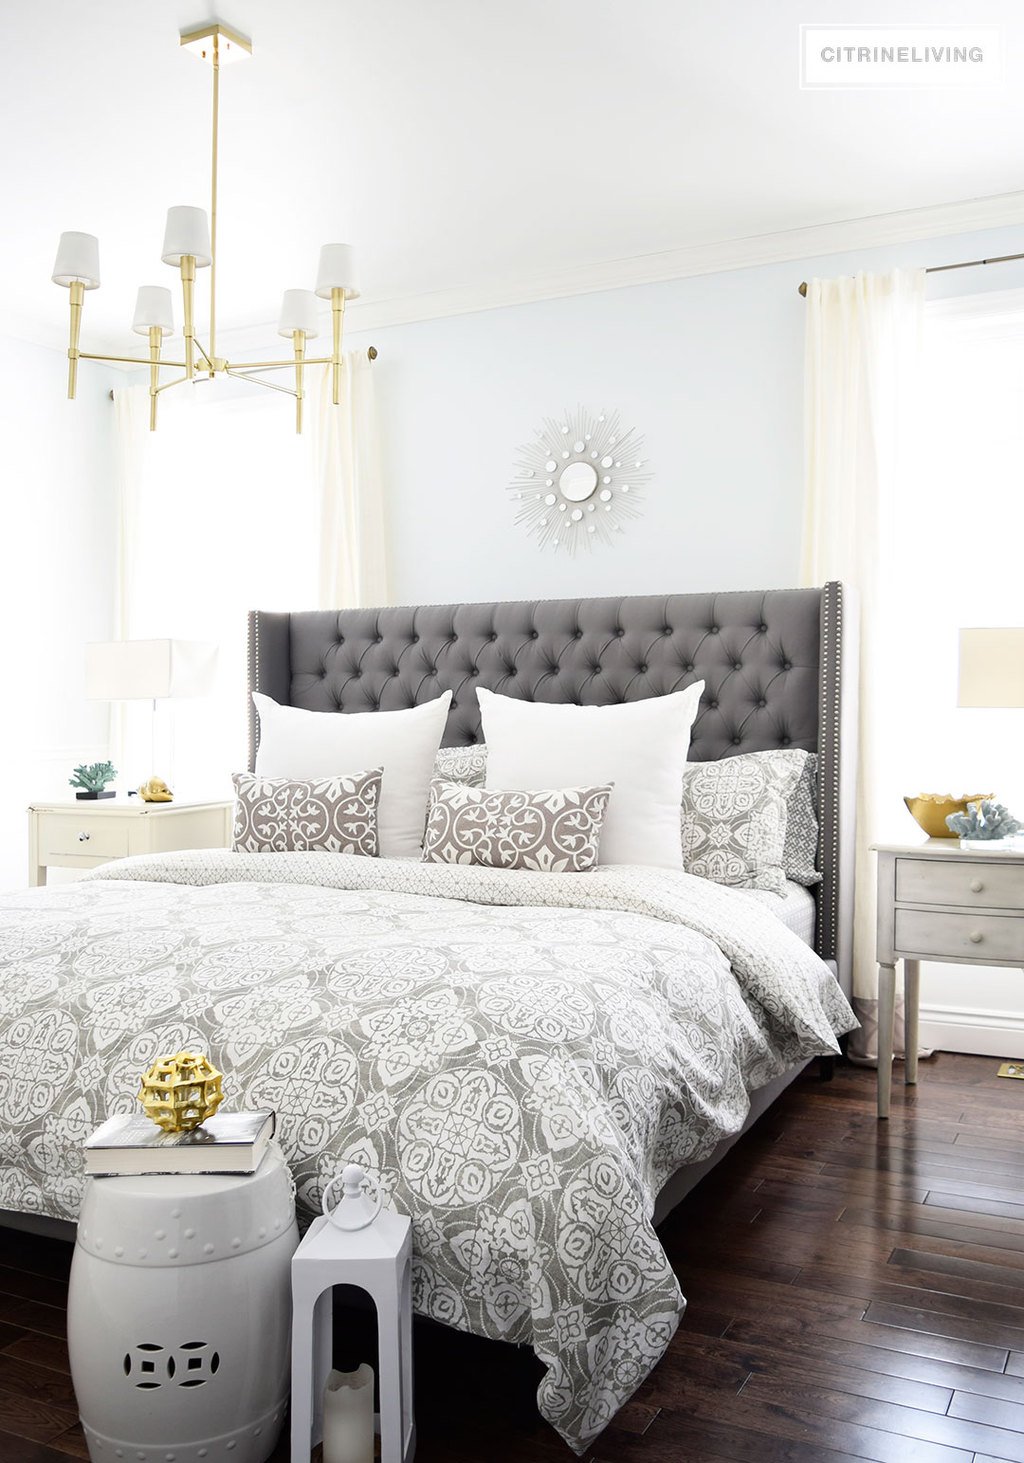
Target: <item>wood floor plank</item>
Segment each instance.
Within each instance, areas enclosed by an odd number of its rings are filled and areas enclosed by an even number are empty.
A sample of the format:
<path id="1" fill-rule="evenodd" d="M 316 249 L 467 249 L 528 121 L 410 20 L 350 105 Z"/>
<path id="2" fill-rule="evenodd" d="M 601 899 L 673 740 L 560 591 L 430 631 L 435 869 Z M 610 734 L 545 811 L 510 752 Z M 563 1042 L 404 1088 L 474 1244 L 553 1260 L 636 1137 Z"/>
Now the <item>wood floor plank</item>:
<path id="1" fill-rule="evenodd" d="M 64 1337 L 32 1332 L 21 1332 L 15 1341 L 5 1347 L 2 1354 L 17 1358 L 37 1366 L 47 1368 L 68 1374 L 70 1370 L 66 1341 Z"/>

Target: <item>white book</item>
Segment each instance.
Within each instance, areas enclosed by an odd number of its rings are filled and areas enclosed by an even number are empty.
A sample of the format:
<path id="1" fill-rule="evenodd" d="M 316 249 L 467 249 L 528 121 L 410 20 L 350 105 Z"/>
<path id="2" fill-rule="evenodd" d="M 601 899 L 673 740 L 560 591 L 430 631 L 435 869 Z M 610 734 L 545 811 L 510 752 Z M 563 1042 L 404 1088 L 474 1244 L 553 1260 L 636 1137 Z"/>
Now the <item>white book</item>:
<path id="1" fill-rule="evenodd" d="M 275 1129 L 275 1112 L 268 1110 L 251 1112 L 219 1113 L 206 1120 L 201 1126 L 188 1132 L 166 1133 L 143 1115 L 120 1115 L 109 1118 L 84 1142 L 85 1174 L 89 1175 L 198 1174 L 224 1173 L 245 1174 L 256 1172 Z"/>

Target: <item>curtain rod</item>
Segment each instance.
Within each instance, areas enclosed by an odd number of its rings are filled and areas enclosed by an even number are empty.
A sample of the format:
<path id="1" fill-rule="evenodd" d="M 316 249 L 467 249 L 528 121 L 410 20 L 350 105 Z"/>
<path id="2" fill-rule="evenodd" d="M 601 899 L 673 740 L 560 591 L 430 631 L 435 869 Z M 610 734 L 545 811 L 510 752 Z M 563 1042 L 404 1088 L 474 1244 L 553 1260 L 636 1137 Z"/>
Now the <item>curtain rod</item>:
<path id="1" fill-rule="evenodd" d="M 926 274 L 970 268 L 1007 262 L 1018 261 L 1024 259 L 1024 252 L 1007 255 L 961 262 L 939 266 L 932 266 L 925 269 Z M 801 296 L 806 297 L 808 286 L 806 280 L 798 286 L 798 292 Z"/>
<path id="2" fill-rule="evenodd" d="M 368 360 L 373 361 L 378 358 L 378 349 L 371 345 L 366 352 Z M 108 399 L 113 400 L 114 393 L 112 389 L 108 391 Z M 148 363 L 140 361 L 140 366 Z"/>

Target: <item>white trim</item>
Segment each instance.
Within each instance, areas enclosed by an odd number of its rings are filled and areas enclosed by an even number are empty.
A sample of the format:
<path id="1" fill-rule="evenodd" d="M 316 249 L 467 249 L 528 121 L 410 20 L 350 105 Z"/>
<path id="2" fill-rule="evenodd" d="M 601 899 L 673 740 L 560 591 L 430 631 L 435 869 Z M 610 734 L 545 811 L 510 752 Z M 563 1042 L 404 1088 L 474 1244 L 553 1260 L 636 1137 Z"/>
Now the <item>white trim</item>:
<path id="1" fill-rule="evenodd" d="M 354 300 L 346 309 L 346 331 L 362 333 L 400 325 L 584 294 L 888 246 L 918 240 L 1024 224 L 1024 191 L 992 196 L 695 245 L 643 255 L 568 267 L 542 275 L 517 277 L 383 300 Z M 276 339 L 276 320 L 269 319 L 243 327 L 221 327 L 217 342 L 230 357 L 265 351 Z M 66 327 L 63 317 L 33 327 L 24 319 L 8 325 L 9 334 L 64 349 Z M 131 344 L 130 332 L 88 335 L 88 311 L 82 331 L 92 350 L 124 349 Z M 329 334 L 329 312 L 322 312 L 321 340 Z"/>
<path id="2" fill-rule="evenodd" d="M 920 1043 L 922 1048 L 969 1053 L 1006 1058 L 1024 1055 L 1024 1013 L 1014 1011 L 978 1010 L 939 1005 L 922 1005 L 920 1014 L 921 1026 Z"/>

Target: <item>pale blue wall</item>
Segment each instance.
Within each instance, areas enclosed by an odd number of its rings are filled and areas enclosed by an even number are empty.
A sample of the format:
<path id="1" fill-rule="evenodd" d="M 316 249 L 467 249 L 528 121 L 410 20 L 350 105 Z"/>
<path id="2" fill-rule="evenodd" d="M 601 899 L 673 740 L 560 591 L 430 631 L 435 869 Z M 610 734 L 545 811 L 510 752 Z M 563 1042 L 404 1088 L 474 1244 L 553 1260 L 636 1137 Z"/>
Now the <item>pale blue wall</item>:
<path id="1" fill-rule="evenodd" d="M 1016 252 L 1024 247 L 1024 231 L 1002 229 L 524 305 L 350 336 L 347 345 L 375 343 L 392 540 L 394 598 L 398 603 L 792 585 L 797 582 L 802 482 L 802 367 L 804 306 L 795 289 L 802 278 L 938 263 Z M 506 489 L 517 451 L 546 417 L 579 404 L 616 409 L 646 435 L 646 453 L 655 472 L 643 514 L 616 545 L 575 558 L 541 549 L 517 526 Z M 1020 264 L 931 276 L 932 296 L 1024 286 Z"/>

